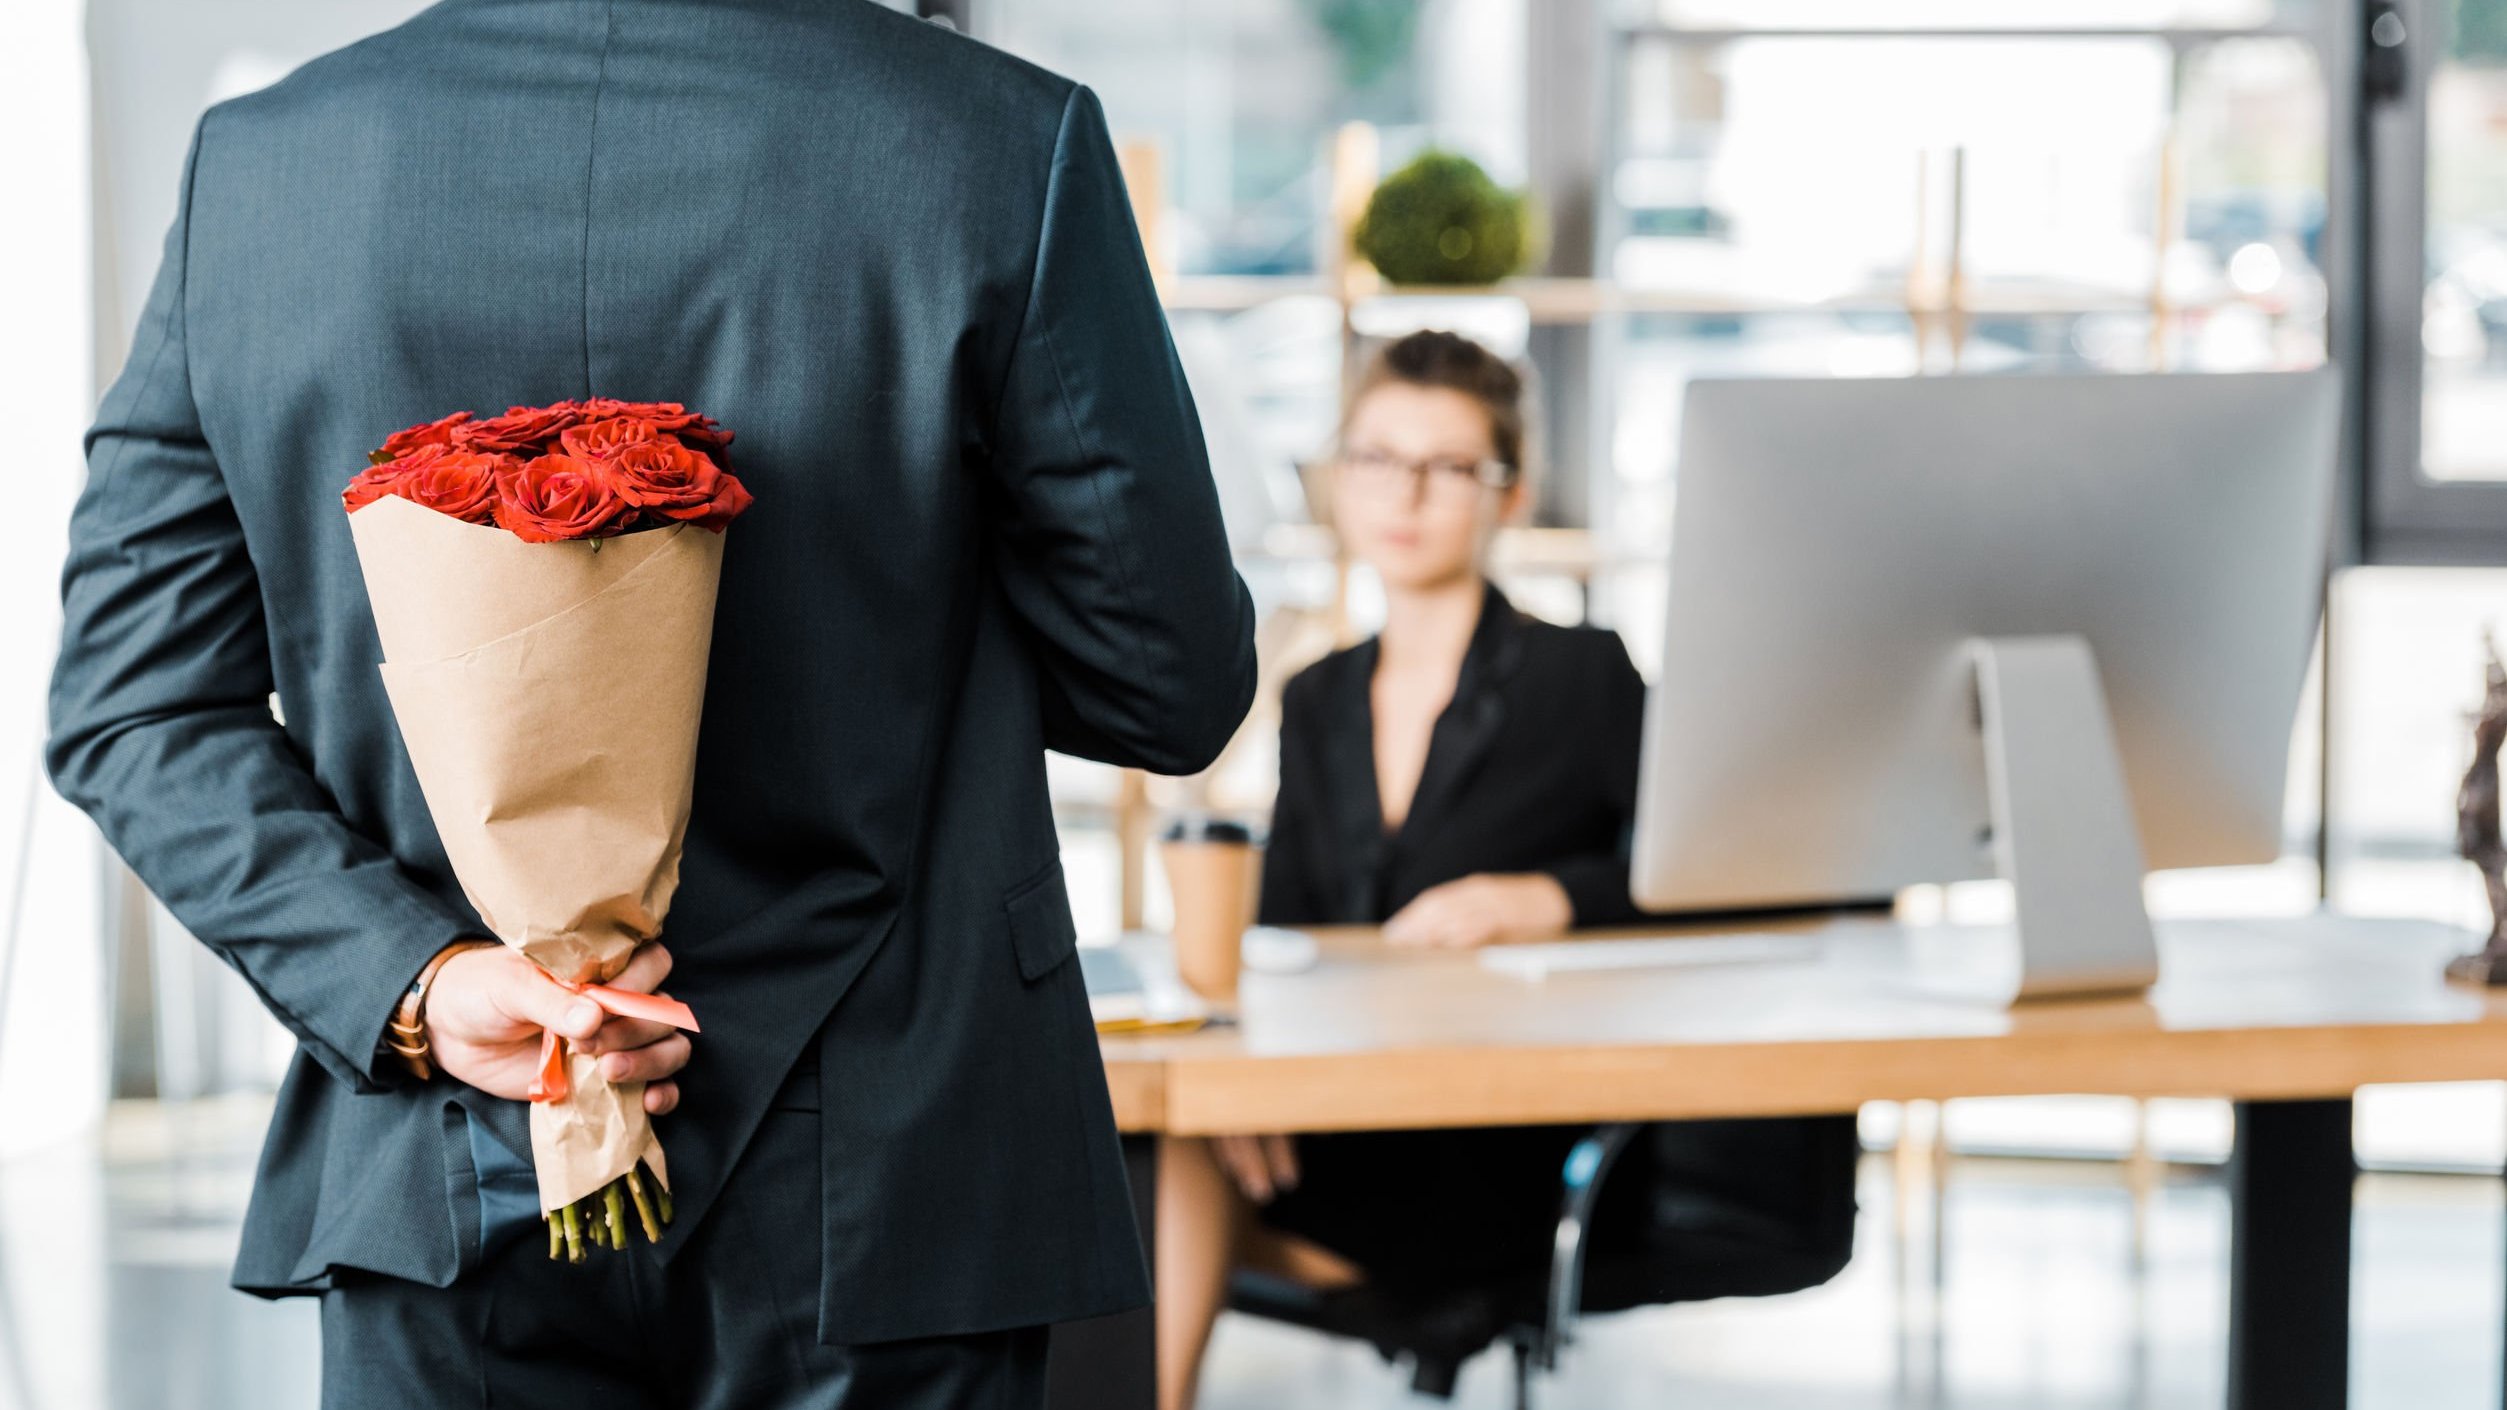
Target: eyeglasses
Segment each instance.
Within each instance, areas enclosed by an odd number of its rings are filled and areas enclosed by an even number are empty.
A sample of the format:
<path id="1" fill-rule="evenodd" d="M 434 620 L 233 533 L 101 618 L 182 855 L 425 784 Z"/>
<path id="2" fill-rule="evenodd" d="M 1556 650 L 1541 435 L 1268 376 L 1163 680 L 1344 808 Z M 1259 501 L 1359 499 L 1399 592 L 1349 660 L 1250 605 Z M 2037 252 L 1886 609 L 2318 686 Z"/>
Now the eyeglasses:
<path id="1" fill-rule="evenodd" d="M 1336 460 L 1345 479 L 1367 490 L 1379 492 L 1424 488 L 1433 493 L 1456 494 L 1479 488 L 1505 488 L 1514 481 L 1518 467 L 1495 457 L 1475 461 L 1452 457 L 1435 457 L 1413 460 L 1376 447 L 1361 447 L 1345 453 Z"/>

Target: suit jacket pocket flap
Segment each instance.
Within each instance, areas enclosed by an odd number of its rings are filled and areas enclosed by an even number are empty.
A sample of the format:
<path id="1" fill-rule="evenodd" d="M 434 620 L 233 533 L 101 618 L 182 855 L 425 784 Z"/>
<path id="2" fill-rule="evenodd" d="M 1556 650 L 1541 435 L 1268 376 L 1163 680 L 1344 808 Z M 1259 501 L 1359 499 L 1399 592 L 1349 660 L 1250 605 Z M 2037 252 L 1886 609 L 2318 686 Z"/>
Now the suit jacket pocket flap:
<path id="1" fill-rule="evenodd" d="M 1076 929 L 1070 911 L 1062 868 L 1058 859 L 1041 874 L 1016 885 L 1006 894 L 1004 903 L 1013 947 L 1022 976 L 1029 981 L 1038 978 L 1070 955 L 1076 944 Z"/>

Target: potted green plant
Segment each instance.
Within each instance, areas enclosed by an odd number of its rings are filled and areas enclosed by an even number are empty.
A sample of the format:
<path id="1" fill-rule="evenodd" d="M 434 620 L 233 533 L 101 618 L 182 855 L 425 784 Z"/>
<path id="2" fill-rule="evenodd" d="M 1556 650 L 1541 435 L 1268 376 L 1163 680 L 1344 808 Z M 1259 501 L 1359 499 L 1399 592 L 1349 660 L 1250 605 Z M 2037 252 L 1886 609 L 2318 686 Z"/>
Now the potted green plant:
<path id="1" fill-rule="evenodd" d="M 1450 151 L 1430 148 L 1380 182 L 1351 233 L 1352 248 L 1392 284 L 1485 286 L 1525 266 L 1535 240 L 1534 215 L 1525 192 L 1503 189 L 1472 158 Z"/>

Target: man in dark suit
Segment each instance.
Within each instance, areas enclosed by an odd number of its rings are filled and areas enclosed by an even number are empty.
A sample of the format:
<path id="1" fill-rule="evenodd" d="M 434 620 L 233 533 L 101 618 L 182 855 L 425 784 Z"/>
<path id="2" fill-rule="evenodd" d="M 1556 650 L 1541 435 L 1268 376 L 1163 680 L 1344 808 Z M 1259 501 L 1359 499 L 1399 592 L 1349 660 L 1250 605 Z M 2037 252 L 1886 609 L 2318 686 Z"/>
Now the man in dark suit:
<path id="1" fill-rule="evenodd" d="M 1094 93 L 1050 72 L 864 0 L 450 0 L 203 116 L 133 350 L 86 439 L 91 471 L 73 518 L 48 759 L 52 775 L 180 920 L 246 978 L 300 1043 L 272 1119 L 231 1282 L 261 1296 L 322 1295 L 325 1405 L 600 1404 L 707 1407 L 1034 1404 L 1047 1323 L 1140 1306 L 1149 1292 L 1080 974 L 1044 769 L 1045 749 L 1175 774 L 1205 767 L 1237 726 L 1254 690 L 1251 602 L 1229 562 L 1204 449 Z M 448 943 L 484 934 L 449 869 L 395 729 L 339 489 L 388 432 L 444 413 L 593 395 L 683 401 L 736 431 L 731 460 L 757 501 L 728 537 L 682 881 L 668 925 L 667 988 L 704 1022 L 693 1042 L 622 1021 L 575 1027 L 558 990 L 495 949 L 447 963 L 427 1004 L 432 1041 L 452 1070 L 421 1081 L 379 1043 L 404 988 Z M 509 1060 L 544 1024 L 619 1055 L 655 1107 L 678 1208 L 659 1245 L 550 1263 L 533 1210 L 508 1214 L 527 1135 Z"/>

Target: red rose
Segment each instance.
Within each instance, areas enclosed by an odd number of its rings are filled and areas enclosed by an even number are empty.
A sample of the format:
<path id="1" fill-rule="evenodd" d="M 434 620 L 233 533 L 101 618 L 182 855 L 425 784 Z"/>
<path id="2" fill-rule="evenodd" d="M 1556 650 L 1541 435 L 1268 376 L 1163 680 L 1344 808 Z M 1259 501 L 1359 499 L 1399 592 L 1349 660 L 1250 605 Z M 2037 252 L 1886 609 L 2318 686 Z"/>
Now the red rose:
<path id="1" fill-rule="evenodd" d="M 392 493 L 395 484 L 405 470 L 401 464 L 394 462 L 379 462 L 356 475 L 343 490 L 342 501 L 347 512 L 353 513 L 374 500 Z"/>
<path id="2" fill-rule="evenodd" d="M 434 422 L 413 426 L 392 434 L 383 444 L 379 453 L 384 460 L 398 459 L 423 446 L 451 445 L 457 433 L 456 429 L 473 420 L 469 411 L 461 411 Z"/>
<path id="3" fill-rule="evenodd" d="M 511 456 L 425 443 L 392 461 L 376 464 L 353 479 L 343 492 L 343 504 L 350 513 L 385 495 L 398 496 L 452 517 L 479 524 L 493 523 L 497 476 L 518 463 Z"/>
<path id="4" fill-rule="evenodd" d="M 377 459 L 346 486 L 342 496 L 347 511 L 352 513 L 378 498 L 399 493 L 400 482 L 411 474 L 450 452 L 450 446 L 440 443 L 423 443 L 391 460 Z"/>
<path id="5" fill-rule="evenodd" d="M 678 402 L 628 402 L 610 398 L 594 397 L 581 403 L 584 418 L 615 418 L 641 421 L 649 424 L 658 432 L 673 436 L 709 454 L 721 465 L 724 458 L 721 453 L 732 439 L 732 435 L 711 418 L 688 410 Z"/>
<path id="6" fill-rule="evenodd" d="M 555 443 L 563 432 L 583 419 L 582 404 L 569 400 L 542 407 L 513 406 L 505 414 L 467 425 L 455 433 L 456 443 L 480 450 L 515 453 L 540 451 Z"/>
<path id="7" fill-rule="evenodd" d="M 465 411 L 395 433 L 342 492 L 343 506 L 352 513 L 379 497 L 392 494 L 466 522 L 499 525 L 526 541 L 545 542 L 600 537 L 679 521 L 719 532 L 753 501 L 722 459 L 732 433 L 680 403 L 591 398 L 535 407 L 512 405 L 502 415 L 478 421 Z"/>
<path id="8" fill-rule="evenodd" d="M 560 438 L 564 453 L 585 460 L 604 459 L 628 445 L 654 440 L 661 434 L 653 422 L 633 418 L 612 417 L 598 420 L 589 420 L 563 431 Z"/>
<path id="9" fill-rule="evenodd" d="M 431 455 L 399 477 L 390 492 L 418 504 L 466 522 L 485 525 L 494 522 L 498 478 L 519 464 L 512 456 L 473 450 L 454 449 Z"/>
<path id="10" fill-rule="evenodd" d="M 495 522 L 527 542 L 548 542 L 598 537 L 621 530 L 635 517 L 635 509 L 613 489 L 600 464 L 557 452 L 531 460 L 514 462 L 497 479 Z"/>
<path id="11" fill-rule="evenodd" d="M 710 457 L 675 440 L 659 437 L 623 446 L 598 465 L 620 497 L 631 505 L 673 519 L 691 523 L 718 532 L 751 504 L 752 497 L 735 477 L 720 468 Z"/>

